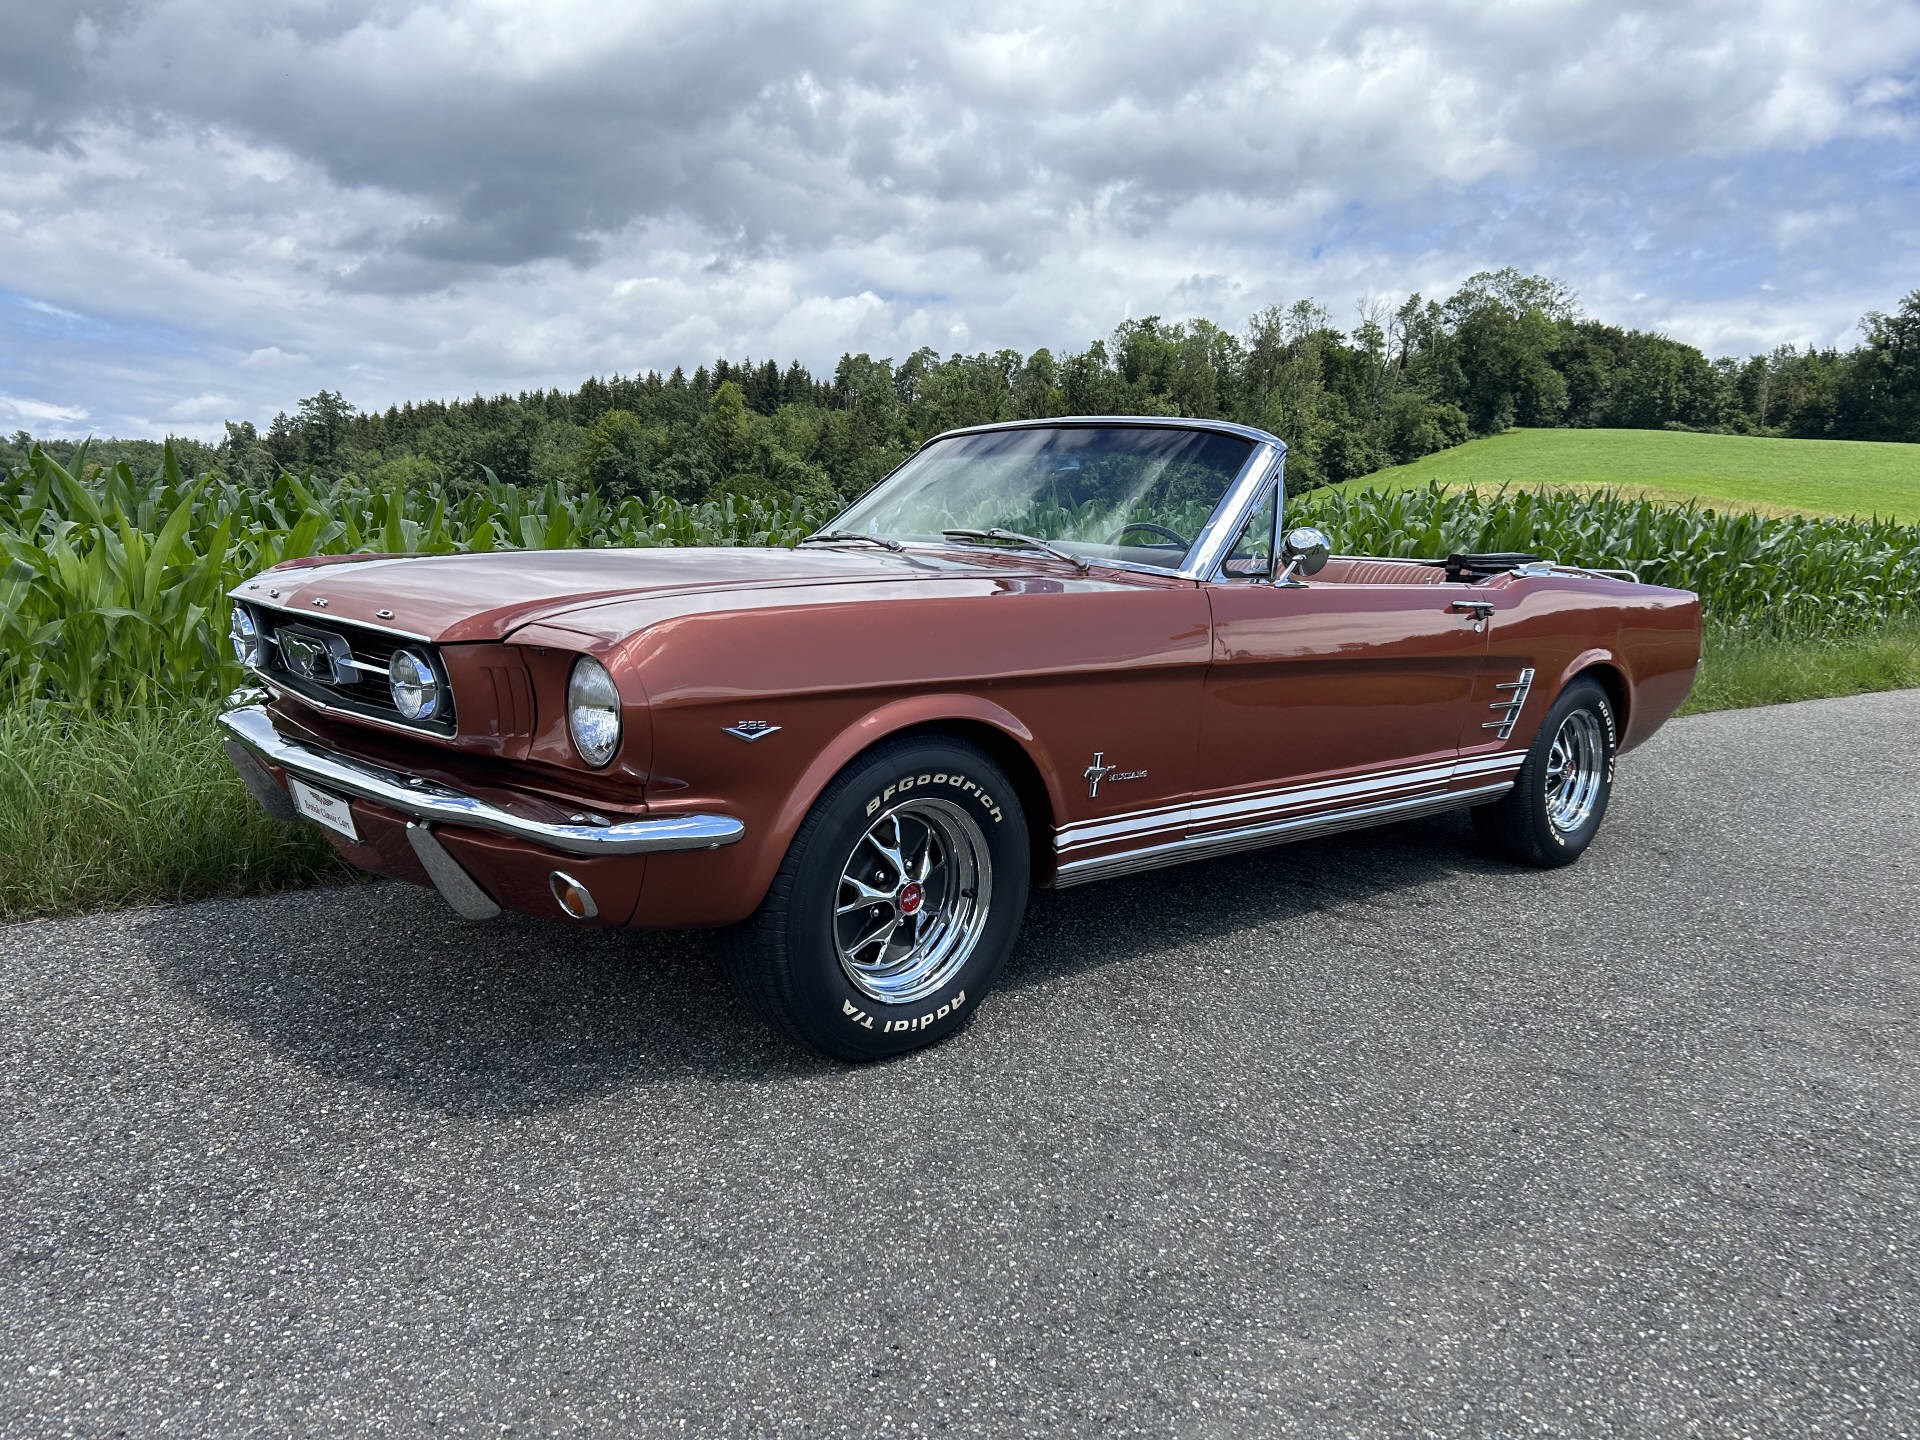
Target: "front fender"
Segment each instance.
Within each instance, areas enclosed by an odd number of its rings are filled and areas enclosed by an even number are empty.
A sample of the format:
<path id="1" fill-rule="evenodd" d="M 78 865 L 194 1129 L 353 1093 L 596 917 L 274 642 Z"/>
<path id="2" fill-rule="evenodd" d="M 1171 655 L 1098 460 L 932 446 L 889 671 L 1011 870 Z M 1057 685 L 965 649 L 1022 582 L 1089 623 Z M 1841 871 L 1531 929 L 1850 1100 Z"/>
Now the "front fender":
<path id="1" fill-rule="evenodd" d="M 1054 813 L 1062 813 L 1064 798 L 1057 773 L 1029 726 L 1006 708 L 977 695 L 943 691 L 901 698 L 879 705 L 842 727 L 816 753 L 776 802 L 741 816 L 748 828 L 742 841 L 719 851 L 651 856 L 641 897 L 630 923 L 650 928 L 729 925 L 745 920 L 758 908 L 803 821 L 823 791 L 856 758 L 889 737 L 928 726 L 957 723 L 988 726 L 1021 749 L 1038 771 Z"/>
<path id="2" fill-rule="evenodd" d="M 1004 707 L 974 695 L 953 693 L 910 696 L 880 706 L 841 732 L 803 772 L 778 812 L 771 832 L 781 856 L 821 792 L 854 758 L 889 736 L 943 722 L 970 722 L 988 725 L 1014 741 L 1036 764 L 1055 813 L 1060 813 L 1063 799 L 1055 770 L 1041 758 L 1039 743 L 1028 726 Z M 768 883 L 778 861 L 767 872 Z"/>

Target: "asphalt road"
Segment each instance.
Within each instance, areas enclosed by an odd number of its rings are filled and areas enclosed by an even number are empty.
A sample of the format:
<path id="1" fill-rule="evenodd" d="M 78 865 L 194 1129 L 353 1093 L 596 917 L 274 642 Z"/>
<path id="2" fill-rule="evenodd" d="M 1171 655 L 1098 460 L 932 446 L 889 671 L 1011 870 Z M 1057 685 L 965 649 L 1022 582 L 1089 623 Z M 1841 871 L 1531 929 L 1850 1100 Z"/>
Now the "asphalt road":
<path id="1" fill-rule="evenodd" d="M 1007 983 L 954 1043 L 865 1070 L 818 1063 L 767 1036 L 735 1006 L 699 937 L 590 936 L 531 921 L 466 926 L 423 891 L 373 885 L 0 929 L 0 1432 L 8 1435 L 1249 1433 L 1915 1433 L 1920 1415 L 1920 691 L 1680 721 L 1624 762 L 1606 830 L 1578 867 L 1540 875 L 1480 861 L 1454 816 L 1041 897 Z"/>

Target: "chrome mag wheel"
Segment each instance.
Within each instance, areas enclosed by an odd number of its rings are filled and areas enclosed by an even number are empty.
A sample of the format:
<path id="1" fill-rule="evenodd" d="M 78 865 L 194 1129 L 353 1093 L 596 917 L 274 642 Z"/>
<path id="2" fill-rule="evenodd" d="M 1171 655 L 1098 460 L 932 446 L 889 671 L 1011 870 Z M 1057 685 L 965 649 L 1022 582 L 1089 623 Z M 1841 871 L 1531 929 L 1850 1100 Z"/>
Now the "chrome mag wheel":
<path id="1" fill-rule="evenodd" d="M 976 820 L 955 803 L 935 798 L 914 798 L 881 812 L 853 847 L 839 878 L 832 925 L 839 962 L 848 980 L 863 994 L 884 1004 L 908 1005 L 943 988 L 958 972 L 975 950 L 988 919 L 993 867 L 986 839 Z"/>
<path id="2" fill-rule="evenodd" d="M 1560 834 L 1577 832 L 1591 817 L 1602 786 L 1606 762 L 1606 744 L 1601 719 L 1591 708 L 1578 708 L 1567 714 L 1552 742 L 1545 765 L 1545 803 L 1548 822 Z"/>

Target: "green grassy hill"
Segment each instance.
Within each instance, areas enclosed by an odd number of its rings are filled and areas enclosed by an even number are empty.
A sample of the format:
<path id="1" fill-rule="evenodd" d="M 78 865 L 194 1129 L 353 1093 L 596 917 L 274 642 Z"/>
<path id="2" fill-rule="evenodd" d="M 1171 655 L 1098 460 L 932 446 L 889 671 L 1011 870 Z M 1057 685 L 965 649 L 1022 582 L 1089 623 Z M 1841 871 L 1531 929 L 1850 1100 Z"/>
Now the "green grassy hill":
<path id="1" fill-rule="evenodd" d="M 1347 482 L 1354 488 L 1407 489 L 1430 483 L 1488 491 L 1499 487 L 1613 489 L 1662 502 L 1696 500 L 1705 505 L 1763 512 L 1884 517 L 1911 523 L 1920 520 L 1920 445 L 1845 441 L 1779 439 L 1640 430 L 1541 429 L 1510 431 Z"/>

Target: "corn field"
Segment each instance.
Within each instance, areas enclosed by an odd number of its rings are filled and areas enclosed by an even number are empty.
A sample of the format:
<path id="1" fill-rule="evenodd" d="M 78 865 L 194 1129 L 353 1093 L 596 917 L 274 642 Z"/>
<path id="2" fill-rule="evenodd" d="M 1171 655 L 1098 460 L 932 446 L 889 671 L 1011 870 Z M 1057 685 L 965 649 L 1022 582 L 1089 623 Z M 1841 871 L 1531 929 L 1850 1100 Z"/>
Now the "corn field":
<path id="1" fill-rule="evenodd" d="M 1817 517 L 1766 518 L 1749 512 L 1722 512 L 1691 504 L 1675 506 L 1606 493 L 1514 490 L 1487 495 L 1432 487 L 1397 493 L 1325 488 L 1288 501 L 1288 523 L 1314 523 L 1327 530 L 1340 552 L 1422 558 L 1474 552 L 1529 552 L 1562 562 L 1633 570 L 1645 582 L 1696 591 L 1710 625 L 1786 635 L 1843 635 L 1864 633 L 1920 611 L 1920 524 Z"/>
<path id="2" fill-rule="evenodd" d="M 37 451 L 23 470 L 0 473 L 0 699 L 55 699 L 86 709 L 106 710 L 222 693 L 241 678 L 227 647 L 227 592 L 240 580 L 281 560 L 317 554 L 369 552 L 433 553 L 598 546 L 634 547 L 709 544 L 792 545 L 816 526 L 796 506 L 733 500 L 690 506 L 663 497 L 607 503 L 594 494 L 554 486 L 528 490 L 496 482 L 459 494 L 383 490 L 355 481 L 314 485 L 288 474 L 267 485 L 245 485 L 211 476 L 188 479 L 169 458 L 161 475 L 143 482 L 121 464 L 83 479 L 83 458 L 67 470 Z"/>
<path id="3" fill-rule="evenodd" d="M 181 474 L 170 451 L 160 475 L 137 479 L 124 464 L 90 473 L 82 453 L 69 470 L 36 450 L 24 469 L 0 472 L 0 699 L 106 712 L 218 695 L 240 678 L 226 647 L 226 593 L 239 580 L 279 560 L 313 554 L 712 544 L 791 545 L 827 518 L 793 504 L 726 501 L 689 506 L 664 498 L 605 501 L 593 493 L 552 485 L 535 490 L 494 483 L 455 495 L 429 490 L 385 490 L 354 481 L 318 485 L 287 474 L 264 486 Z M 1524 550 L 1588 564 L 1634 568 L 1645 580 L 1697 590 L 1713 624 L 1799 633 L 1857 633 L 1914 612 L 1920 604 L 1920 527 L 1850 520 L 1772 519 L 1599 495 L 1523 492 L 1486 496 L 1437 490 L 1421 492 L 1319 491 L 1289 502 L 1289 521 L 1321 524 L 1342 552 L 1431 557 L 1461 550 Z"/>

